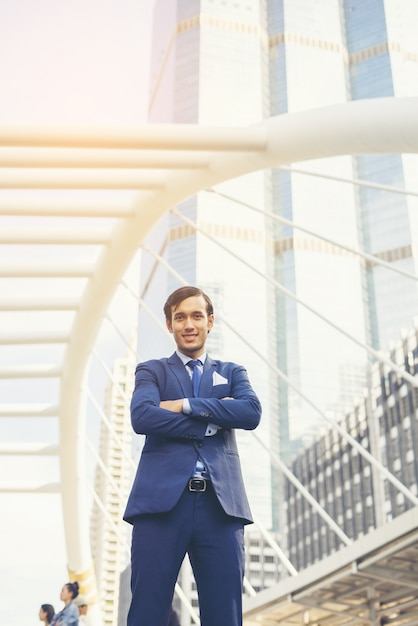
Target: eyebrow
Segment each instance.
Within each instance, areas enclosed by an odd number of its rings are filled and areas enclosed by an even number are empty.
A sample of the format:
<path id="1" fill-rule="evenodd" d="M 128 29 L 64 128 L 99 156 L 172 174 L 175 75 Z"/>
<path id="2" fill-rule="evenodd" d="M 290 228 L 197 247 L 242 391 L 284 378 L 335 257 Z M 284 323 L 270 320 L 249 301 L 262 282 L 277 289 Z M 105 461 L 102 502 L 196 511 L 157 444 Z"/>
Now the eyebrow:
<path id="1" fill-rule="evenodd" d="M 203 314 L 204 316 L 204 311 L 202 310 L 196 310 L 191 312 L 191 315 L 199 314 Z M 178 315 L 185 315 L 186 313 L 182 311 L 175 311 L 173 315 L 174 317 Z"/>

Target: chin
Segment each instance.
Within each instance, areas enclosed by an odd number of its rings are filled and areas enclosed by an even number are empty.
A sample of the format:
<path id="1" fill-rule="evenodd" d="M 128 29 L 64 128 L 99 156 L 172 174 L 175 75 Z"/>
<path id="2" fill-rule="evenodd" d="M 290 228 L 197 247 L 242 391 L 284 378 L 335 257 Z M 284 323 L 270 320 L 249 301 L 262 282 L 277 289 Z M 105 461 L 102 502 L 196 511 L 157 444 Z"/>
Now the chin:
<path id="1" fill-rule="evenodd" d="M 184 350 L 187 351 L 193 351 L 193 352 L 200 349 L 201 346 L 194 344 L 185 344 L 183 347 Z"/>

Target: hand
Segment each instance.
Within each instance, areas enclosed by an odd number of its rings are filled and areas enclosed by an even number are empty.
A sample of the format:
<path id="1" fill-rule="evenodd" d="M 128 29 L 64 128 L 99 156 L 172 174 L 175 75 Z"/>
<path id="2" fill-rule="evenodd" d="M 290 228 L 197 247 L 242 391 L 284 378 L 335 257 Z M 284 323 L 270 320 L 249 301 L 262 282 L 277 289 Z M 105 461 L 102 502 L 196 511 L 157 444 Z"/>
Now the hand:
<path id="1" fill-rule="evenodd" d="M 183 410 L 183 399 L 178 399 L 176 400 L 171 400 L 161 401 L 159 405 L 160 408 L 177 413 L 181 413 Z"/>
<path id="2" fill-rule="evenodd" d="M 225 397 L 220 400 L 234 400 L 234 398 L 232 397 Z"/>

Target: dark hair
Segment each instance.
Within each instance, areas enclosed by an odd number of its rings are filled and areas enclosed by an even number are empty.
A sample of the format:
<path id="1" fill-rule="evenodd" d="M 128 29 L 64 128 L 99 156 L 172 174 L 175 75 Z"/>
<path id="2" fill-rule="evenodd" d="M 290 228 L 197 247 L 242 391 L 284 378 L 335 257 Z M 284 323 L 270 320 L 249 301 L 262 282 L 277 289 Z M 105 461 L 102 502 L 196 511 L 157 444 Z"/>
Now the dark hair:
<path id="1" fill-rule="evenodd" d="M 46 613 L 47 619 L 48 624 L 50 624 L 55 614 L 55 612 L 54 607 L 50 604 L 42 604 L 41 606 L 41 610 Z"/>
<path id="2" fill-rule="evenodd" d="M 177 307 L 183 300 L 190 297 L 201 296 L 205 299 L 207 307 L 207 312 L 208 316 L 213 314 L 213 306 L 211 301 L 209 297 L 200 289 L 196 287 L 192 286 L 185 286 L 179 288 L 170 294 L 164 306 L 164 312 L 166 319 L 171 320 L 172 314 L 172 309 Z"/>
<path id="3" fill-rule="evenodd" d="M 69 582 L 65 584 L 65 585 L 72 594 L 72 599 L 75 599 L 79 594 L 79 586 L 77 581 L 73 582 Z"/>

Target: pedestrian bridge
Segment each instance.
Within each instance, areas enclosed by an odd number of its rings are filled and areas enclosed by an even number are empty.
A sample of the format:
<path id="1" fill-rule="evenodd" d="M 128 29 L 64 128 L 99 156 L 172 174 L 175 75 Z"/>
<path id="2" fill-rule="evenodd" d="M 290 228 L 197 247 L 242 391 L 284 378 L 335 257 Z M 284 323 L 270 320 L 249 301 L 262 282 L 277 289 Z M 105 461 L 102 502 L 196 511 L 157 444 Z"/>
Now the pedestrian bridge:
<path id="1" fill-rule="evenodd" d="M 415 507 L 384 526 L 377 529 L 318 563 L 246 600 L 244 604 L 245 626 L 302 625 L 320 626 L 324 625 L 335 626 L 356 624 L 365 626 L 390 624 L 407 625 L 416 624 L 418 619 L 418 573 L 417 569 L 418 545 L 418 509 Z"/>
<path id="2" fill-rule="evenodd" d="M 96 344 L 105 324 L 115 327 L 111 305 L 120 289 L 132 292 L 125 278 L 153 226 L 179 203 L 202 190 L 214 190 L 222 182 L 259 170 L 295 167 L 299 162 L 341 155 L 418 153 L 418 98 L 388 98 L 354 102 L 274 117 L 249 127 L 202 127 L 190 125 L 150 125 L 138 127 L 0 127 L 0 281 L 3 286 L 0 297 L 0 344 L 2 352 L 0 376 L 5 392 L 0 404 L 0 417 L 5 420 L 55 420 L 59 429 L 58 441 L 41 443 L 25 428 L 25 439 L 0 443 L 0 454 L 6 458 L 54 456 L 59 459 L 59 480 L 34 485 L 31 475 L 19 483 L 0 478 L 0 493 L 61 493 L 69 575 L 81 581 L 84 593 L 96 600 L 99 592 L 92 569 L 89 524 L 83 507 L 87 482 L 85 403 L 94 392 L 86 387 L 93 361 L 109 373 L 112 365 L 96 353 Z M 309 569 L 291 575 L 279 584 L 245 599 L 245 625 L 302 624 L 416 624 L 418 619 L 417 508 L 413 509 Z M 89 613 L 90 624 L 103 623 L 97 602 Z M 191 620 L 198 624 L 198 618 L 190 606 Z M 157 262 L 165 262 L 156 251 L 152 251 Z M 125 345 L 131 346 L 131 337 L 123 337 Z M 137 301 L 141 305 L 140 294 L 130 293 Z M 408 381 L 418 387 L 417 379 Z"/>

